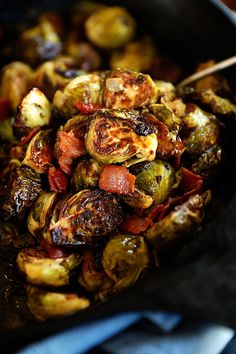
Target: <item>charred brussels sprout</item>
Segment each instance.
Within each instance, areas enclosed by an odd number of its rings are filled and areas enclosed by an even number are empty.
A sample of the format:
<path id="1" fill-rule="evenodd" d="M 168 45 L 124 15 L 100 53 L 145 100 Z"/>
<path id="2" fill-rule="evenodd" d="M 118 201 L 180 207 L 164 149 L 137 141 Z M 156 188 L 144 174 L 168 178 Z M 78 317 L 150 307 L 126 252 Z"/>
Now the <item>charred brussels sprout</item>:
<path id="1" fill-rule="evenodd" d="M 86 297 L 78 295 L 74 293 L 63 293 L 48 291 L 34 286 L 28 285 L 27 288 L 27 304 L 30 311 L 38 320 L 45 320 L 49 318 L 61 317 L 62 316 L 69 315 L 78 311 L 82 310 L 86 308 L 90 305 L 90 301 Z"/>
<path id="2" fill-rule="evenodd" d="M 191 166 L 191 170 L 195 173 L 199 175 L 204 179 L 207 180 L 211 178 L 218 170 L 221 161 L 222 153 L 222 148 L 218 145 L 213 145 L 202 153 L 192 164 Z"/>
<path id="3" fill-rule="evenodd" d="M 201 108 L 196 105 L 191 103 L 187 105 L 186 114 L 183 118 L 183 122 L 187 130 L 191 129 L 195 129 L 203 127 L 209 123 L 214 117 L 213 115 L 207 112 L 202 110 Z"/>
<path id="4" fill-rule="evenodd" d="M 15 135 L 20 137 L 28 133 L 32 129 L 37 127 L 41 127 L 49 125 L 51 119 L 52 113 L 52 109 L 51 104 L 43 93 L 37 88 L 33 88 L 24 98 L 21 103 L 18 107 L 17 113 L 15 119 L 13 123 L 13 128 Z"/>
<path id="5" fill-rule="evenodd" d="M 71 272 L 74 269 L 80 264 L 81 260 L 81 256 L 75 253 L 70 255 L 66 257 L 56 258 L 49 258 L 45 252 L 39 249 L 28 248 L 20 251 L 17 257 L 17 264 L 20 271 L 25 275 L 28 282 L 35 285 L 52 286 L 56 287 L 61 286 L 68 285 L 69 283 Z"/>
<path id="6" fill-rule="evenodd" d="M 95 11 L 87 20 L 85 24 L 86 34 L 89 40 L 96 45 L 104 49 L 114 49 L 120 47 L 124 45 L 131 40 L 134 35 L 136 26 L 134 20 L 128 12 L 124 8 L 120 7 L 108 7 Z"/>
<path id="7" fill-rule="evenodd" d="M 91 159 L 82 160 L 82 161 L 78 163 L 74 170 L 74 172 L 72 180 L 72 184 L 74 187 L 76 191 L 81 191 L 80 190 L 92 187 L 94 187 L 98 186 L 98 183 L 100 175 L 102 169 L 102 165 L 97 161 L 95 159 L 91 158 Z"/>
<path id="8" fill-rule="evenodd" d="M 136 176 L 136 184 L 137 188 L 141 189 L 144 193 L 152 197 L 155 202 L 159 204 L 163 202 L 168 196 L 171 190 L 176 182 L 175 172 L 172 166 L 167 162 L 159 160 L 154 162 L 153 162 L 146 167 L 141 173 Z"/>
<path id="9" fill-rule="evenodd" d="M 10 107 L 14 112 L 20 103 L 25 95 L 26 95 L 32 84 L 33 71 L 27 64 L 20 62 L 12 62 L 3 68 L 2 75 L 1 86 L 0 88 L 1 96 L 7 98 L 10 103 Z"/>
<path id="10" fill-rule="evenodd" d="M 168 101 L 173 99 L 176 97 L 176 93 L 175 86 L 171 83 L 166 81 L 160 80 L 154 80 L 155 84 L 157 93 L 157 96 L 159 99 L 162 98 L 166 101 Z"/>
<path id="11" fill-rule="evenodd" d="M 190 197 L 186 202 L 179 206 L 173 211 L 161 220 L 148 229 L 145 234 L 145 237 L 148 243 L 156 249 L 164 249 L 171 246 L 175 245 L 177 241 L 181 239 L 192 230 L 198 226 L 201 222 L 203 218 L 203 214 L 204 200 L 203 196 L 197 194 Z"/>
<path id="12" fill-rule="evenodd" d="M 52 211 L 52 209 L 55 203 L 57 195 L 55 192 L 51 192 L 43 191 L 38 197 L 35 201 L 33 205 L 30 210 L 27 221 L 28 229 L 31 234 L 35 236 L 42 231 L 47 224 Z"/>
<path id="13" fill-rule="evenodd" d="M 10 186 L 10 191 L 4 203 L 3 208 L 8 218 L 9 217 L 14 217 L 22 221 L 25 217 L 27 212 L 41 191 L 42 191 L 40 175 L 30 168 L 28 167 L 23 167 L 16 169 L 15 174 Z"/>
<path id="14" fill-rule="evenodd" d="M 100 68 L 101 64 L 101 58 L 99 54 L 92 45 L 86 42 L 83 42 L 69 41 L 66 45 L 65 51 L 75 62 L 78 68 L 79 68 L 86 71 L 92 71 L 97 70 Z"/>
<path id="15" fill-rule="evenodd" d="M 128 204 L 131 207 L 135 209 L 145 209 L 149 208 L 152 204 L 153 202 L 153 198 L 150 196 L 146 194 L 137 188 L 135 188 L 134 192 L 123 196 L 123 199 L 127 205 Z"/>
<path id="16" fill-rule="evenodd" d="M 166 104 L 152 104 L 154 105 L 150 105 L 149 109 L 152 114 L 158 119 L 164 123 L 169 129 L 172 132 L 177 132 L 179 131 L 182 124 L 182 119 L 175 114 L 172 110 L 168 108 Z"/>
<path id="17" fill-rule="evenodd" d="M 222 115 L 229 115 L 235 117 L 236 117 L 236 105 L 234 104 L 226 98 L 223 98 L 215 94 L 213 90 L 210 89 L 205 91 L 200 91 L 197 95 L 197 96 L 201 103 L 209 107 L 209 109 L 213 112 L 211 113 Z"/>
<path id="18" fill-rule="evenodd" d="M 148 121 L 145 121 L 145 117 L 141 116 L 137 112 L 124 110 L 109 110 L 103 109 L 96 113 L 90 123 L 86 136 L 86 146 L 90 155 L 100 162 L 106 164 L 118 163 L 127 161 L 127 165 L 146 160 L 150 161 L 154 160 L 157 147 L 157 139 L 154 128 L 152 126 Z M 136 158 L 133 160 L 129 161 L 132 157 Z"/>
<path id="19" fill-rule="evenodd" d="M 22 160 L 22 165 L 26 165 L 30 167 L 35 171 L 38 173 L 47 173 L 47 172 L 49 168 L 52 164 L 52 152 L 50 135 L 51 131 L 49 130 L 42 130 L 37 133 L 32 139 L 29 144 L 27 148 L 25 157 L 23 161 Z"/>
<path id="20" fill-rule="evenodd" d="M 138 108 L 150 104 L 155 103 L 157 99 L 157 91 L 156 86 L 154 82 L 148 74 L 144 74 L 130 70 L 120 69 L 109 72 L 105 81 L 105 86 L 103 96 L 103 101 L 106 108 L 120 109 L 121 108 L 127 109 Z"/>
<path id="21" fill-rule="evenodd" d="M 121 235 L 119 234 L 110 239 L 107 243 L 104 249 L 103 254 L 103 259 L 102 261 L 104 269 L 109 278 L 113 280 L 115 284 L 114 290 L 120 290 L 127 287 L 132 284 L 136 282 L 141 273 L 149 266 L 150 261 L 148 249 L 145 242 L 144 238 L 140 236 L 126 235 Z"/>
<path id="22" fill-rule="evenodd" d="M 53 103 L 58 110 L 61 115 L 67 118 L 69 118 L 75 114 L 80 110 L 77 106 L 78 104 L 85 105 L 89 105 L 101 106 L 102 102 L 102 96 L 103 80 L 100 74 L 85 74 L 77 77 L 69 82 L 62 91 L 58 90 L 55 94 L 53 101 Z"/>
<path id="23" fill-rule="evenodd" d="M 122 209 L 117 199 L 113 195 L 100 190 L 84 190 L 70 197 L 62 206 L 57 217 L 53 217 L 49 227 L 49 234 L 50 232 L 52 242 L 57 245 L 72 246 L 79 246 L 85 244 L 95 243 L 100 242 L 103 237 L 115 231 L 117 228 L 123 221 L 123 216 Z"/>

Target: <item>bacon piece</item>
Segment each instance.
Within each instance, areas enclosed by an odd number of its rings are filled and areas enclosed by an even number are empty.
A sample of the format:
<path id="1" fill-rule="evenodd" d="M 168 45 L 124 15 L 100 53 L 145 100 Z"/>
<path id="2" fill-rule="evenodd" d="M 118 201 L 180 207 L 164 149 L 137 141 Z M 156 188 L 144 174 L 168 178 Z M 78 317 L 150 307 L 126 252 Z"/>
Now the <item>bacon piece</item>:
<path id="1" fill-rule="evenodd" d="M 189 197 L 195 194 L 199 194 L 202 192 L 203 182 L 202 177 L 183 167 L 181 167 L 181 171 L 182 177 L 179 187 L 180 190 L 182 195 L 178 196 L 174 198 L 174 204 L 181 204 L 186 201 Z"/>
<path id="2" fill-rule="evenodd" d="M 152 220 L 147 217 L 146 218 L 142 218 L 136 215 L 132 215 L 125 220 L 121 226 L 122 230 L 125 232 L 137 235 L 141 233 L 142 232 L 146 231 L 148 227 L 152 224 Z"/>
<path id="3" fill-rule="evenodd" d="M 50 167 L 48 173 L 48 179 L 51 191 L 60 192 L 65 192 L 67 187 L 67 176 L 59 169 L 54 168 L 56 167 Z"/>
<path id="4" fill-rule="evenodd" d="M 21 138 L 20 143 L 20 145 L 24 145 L 28 144 L 31 140 L 41 129 L 41 127 L 37 127 L 33 128 L 29 131 L 27 135 Z"/>
<path id="5" fill-rule="evenodd" d="M 170 207 L 171 207 L 172 203 L 172 199 L 170 196 L 165 204 L 160 204 L 155 206 L 150 212 L 148 216 L 149 219 L 156 222 L 160 221 L 165 215 Z"/>
<path id="6" fill-rule="evenodd" d="M 46 251 L 49 258 L 54 258 L 52 259 L 68 257 L 69 255 L 68 253 L 64 251 L 60 248 L 56 246 L 48 244 L 44 239 L 41 239 L 40 242 L 41 247 Z"/>
<path id="7" fill-rule="evenodd" d="M 111 193 L 124 194 L 134 193 L 135 180 L 135 176 L 130 173 L 129 172 L 126 168 L 122 166 L 111 165 L 107 165 L 103 168 L 99 181 L 99 187 L 104 190 Z"/>
<path id="8" fill-rule="evenodd" d="M 101 108 L 101 105 L 97 104 L 90 103 L 86 103 L 79 101 L 75 104 L 75 106 L 81 113 L 86 114 L 92 114 L 94 113 Z"/>

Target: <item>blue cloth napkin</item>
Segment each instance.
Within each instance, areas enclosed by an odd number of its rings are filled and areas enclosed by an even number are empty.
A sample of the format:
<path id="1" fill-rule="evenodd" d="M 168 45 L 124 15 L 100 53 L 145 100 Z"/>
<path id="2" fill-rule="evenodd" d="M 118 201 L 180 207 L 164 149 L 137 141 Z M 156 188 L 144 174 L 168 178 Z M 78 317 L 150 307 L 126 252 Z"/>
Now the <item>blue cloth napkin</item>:
<path id="1" fill-rule="evenodd" d="M 176 314 L 172 314 L 161 312 L 155 313 L 147 312 L 136 312 L 125 314 L 119 314 L 115 316 L 105 318 L 95 322 L 77 327 L 63 332 L 33 344 L 21 350 L 16 354 L 80 354 L 85 353 L 98 345 L 105 350 L 111 353 L 118 354 L 215 354 L 219 354 L 220 352 L 234 335 L 234 331 L 225 327 L 213 325 L 195 324 L 190 323 L 179 331 L 173 330 L 181 320 L 180 316 Z M 138 330 L 129 330 L 128 328 L 145 317 L 164 331 L 164 334 Z M 119 333 L 114 339 L 110 339 Z"/>

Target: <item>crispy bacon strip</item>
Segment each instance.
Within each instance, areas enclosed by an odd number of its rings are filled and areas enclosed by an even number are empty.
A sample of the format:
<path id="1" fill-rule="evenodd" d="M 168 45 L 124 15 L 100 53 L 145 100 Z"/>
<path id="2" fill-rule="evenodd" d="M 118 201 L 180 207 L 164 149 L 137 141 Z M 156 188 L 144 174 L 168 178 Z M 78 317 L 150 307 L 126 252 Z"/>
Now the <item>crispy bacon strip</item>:
<path id="1" fill-rule="evenodd" d="M 23 136 L 20 141 L 20 145 L 24 145 L 28 144 L 31 140 L 41 129 L 41 127 L 34 127 L 36 128 L 32 128 L 27 135 Z"/>
<path id="2" fill-rule="evenodd" d="M 51 191 L 60 192 L 65 192 L 67 187 L 67 176 L 59 169 L 54 168 L 56 167 L 50 167 L 48 173 L 48 179 Z"/>
<path id="3" fill-rule="evenodd" d="M 130 173 L 129 172 L 126 168 L 122 166 L 111 165 L 107 165 L 103 168 L 99 181 L 99 187 L 104 190 L 111 193 L 124 194 L 134 193 L 135 180 L 135 176 Z"/>
<path id="4" fill-rule="evenodd" d="M 142 218 L 136 215 L 131 215 L 133 216 L 128 217 L 121 226 L 122 230 L 125 232 L 137 235 L 147 230 L 150 225 L 152 224 L 152 220 L 150 218 L 146 217 L 147 218 Z"/>
<path id="5" fill-rule="evenodd" d="M 202 191 L 203 183 L 202 177 L 194 173 L 186 168 L 182 167 L 181 170 L 182 178 L 179 187 L 180 192 L 180 196 L 175 197 L 174 200 L 174 204 L 181 204 L 186 201 L 189 197 L 195 194 L 201 194 Z"/>
<path id="6" fill-rule="evenodd" d="M 83 102 L 79 101 L 75 104 L 76 109 L 78 109 L 81 113 L 86 114 L 92 114 L 94 113 L 101 108 L 101 105 L 98 104 L 88 103 L 87 104 Z"/>

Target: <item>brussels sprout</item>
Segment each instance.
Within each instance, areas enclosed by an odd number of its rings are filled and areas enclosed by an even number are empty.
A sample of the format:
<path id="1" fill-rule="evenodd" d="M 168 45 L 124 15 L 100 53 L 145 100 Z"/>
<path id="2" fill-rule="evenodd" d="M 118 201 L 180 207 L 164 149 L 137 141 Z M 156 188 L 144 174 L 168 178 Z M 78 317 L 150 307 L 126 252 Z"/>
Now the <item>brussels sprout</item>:
<path id="1" fill-rule="evenodd" d="M 187 105 L 186 114 L 183 118 L 183 122 L 185 126 L 185 129 L 189 130 L 190 129 L 195 129 L 203 127 L 207 125 L 214 117 L 213 115 L 207 112 L 202 110 L 201 108 L 196 105 L 191 103 Z"/>
<path id="2" fill-rule="evenodd" d="M 50 103 L 44 94 L 37 88 L 33 88 L 24 98 L 21 103 L 18 107 L 17 113 L 15 119 L 13 123 L 13 130 L 15 135 L 20 137 L 26 134 L 33 128 L 45 126 L 49 124 L 51 119 L 52 113 L 52 108 Z"/>
<path id="3" fill-rule="evenodd" d="M 37 65 L 44 61 L 50 60 L 57 56 L 61 51 L 61 44 L 60 39 L 52 24 L 46 16 L 42 16 L 39 20 L 39 24 L 36 26 L 26 30 L 22 33 L 19 44 L 19 48 L 22 59 L 31 65 Z"/>
<path id="4" fill-rule="evenodd" d="M 203 214 L 204 200 L 203 196 L 197 194 L 190 197 L 186 202 L 181 205 L 177 207 L 169 214 L 161 220 L 159 222 L 155 223 L 146 231 L 144 236 L 149 244 L 156 249 L 163 249 L 173 245 L 180 239 L 182 239 L 185 235 L 198 226 L 201 222 L 203 218 Z"/>
<path id="5" fill-rule="evenodd" d="M 222 152 L 222 148 L 218 145 L 213 145 L 202 153 L 192 164 L 191 166 L 191 170 L 202 177 L 206 180 L 210 179 L 215 173 L 217 170 L 221 161 Z"/>
<path id="6" fill-rule="evenodd" d="M 35 86 L 42 90 L 46 96 L 50 99 L 52 99 L 55 93 L 58 89 L 60 90 L 64 88 L 68 82 L 80 74 L 82 71 L 77 70 L 75 61 L 70 57 L 64 56 L 60 56 L 52 61 L 48 61 L 39 66 L 35 73 L 34 78 L 34 82 Z"/>
<path id="7" fill-rule="evenodd" d="M 50 136 L 51 130 L 41 130 L 32 138 L 27 148 L 25 157 L 23 161 L 22 160 L 22 165 L 26 165 L 30 167 L 35 171 L 38 173 L 43 173 L 41 174 L 47 173 L 49 168 L 52 164 L 52 154 L 51 141 Z"/>
<path id="8" fill-rule="evenodd" d="M 31 86 L 32 82 L 33 72 L 31 68 L 27 64 L 20 62 L 12 62 L 3 68 L 1 83 L 0 91 L 2 96 L 8 99 L 11 108 L 14 112 L 19 104 L 27 93 Z"/>
<path id="9" fill-rule="evenodd" d="M 150 161 L 154 160 L 157 147 L 157 139 L 154 128 L 151 125 L 145 118 L 137 112 L 124 110 L 113 110 L 101 109 L 93 117 L 90 123 L 86 136 L 86 148 L 90 155 L 100 162 L 106 164 L 118 163 L 127 161 L 126 165 L 146 160 Z M 129 161 L 132 157 L 136 157 L 136 159 Z"/>
<path id="10" fill-rule="evenodd" d="M 137 108 L 145 106 L 156 102 L 157 98 L 157 90 L 156 86 L 154 82 L 148 74 L 144 74 L 130 70 L 120 69 L 108 72 L 105 82 L 105 86 L 103 94 L 103 101 L 106 108 L 121 109 L 121 108 L 128 109 Z"/>
<path id="11" fill-rule="evenodd" d="M 131 207 L 138 210 L 142 209 L 146 209 L 150 207 L 151 206 L 153 202 L 153 198 L 151 196 L 147 195 L 139 189 L 135 188 L 135 191 L 132 193 L 123 196 L 123 199 L 127 205 L 128 204 Z"/>
<path id="12" fill-rule="evenodd" d="M 85 159 L 78 163 L 74 170 L 74 172 L 72 180 L 72 184 L 74 187 L 76 191 L 81 191 L 80 190 L 92 187 L 94 187 L 98 186 L 98 183 L 100 175 L 102 169 L 102 165 L 99 162 L 92 158 L 88 159 Z"/>
<path id="13" fill-rule="evenodd" d="M 0 128 L 0 139 L 4 142 L 8 143 L 12 145 L 13 144 L 17 144 L 17 139 L 14 137 L 12 127 L 12 123 L 13 119 L 12 118 L 8 118 L 8 119 L 1 121 Z"/>
<path id="14" fill-rule="evenodd" d="M 166 104 L 152 104 L 154 105 L 150 105 L 148 108 L 153 115 L 158 119 L 164 123 L 169 129 L 171 131 L 178 133 L 182 124 L 182 119 L 175 114 L 174 113 L 173 111 L 166 106 Z"/>
<path id="15" fill-rule="evenodd" d="M 97 50 L 89 43 L 83 42 L 70 41 L 66 43 L 65 49 L 65 53 L 71 57 L 75 62 L 78 68 L 80 68 L 83 70 L 88 71 L 92 71 L 97 70 L 100 68 L 101 64 L 101 58 Z"/>
<path id="16" fill-rule="evenodd" d="M 209 107 L 209 108 L 214 114 L 225 115 L 231 115 L 236 118 L 236 105 L 226 98 L 223 98 L 215 94 L 213 90 L 209 89 L 210 90 L 202 91 L 198 92 L 197 97 L 200 101 L 203 104 Z"/>
<path id="17" fill-rule="evenodd" d="M 103 80 L 100 74 L 85 74 L 77 77 L 69 82 L 62 91 L 58 90 L 55 94 L 53 101 L 53 103 L 58 110 L 61 115 L 69 118 L 78 112 L 78 108 L 75 107 L 78 102 L 86 104 L 101 105 L 102 103 L 102 90 Z"/>
<path id="18" fill-rule="evenodd" d="M 119 68 L 122 69 L 127 69 L 137 71 L 142 71 L 146 72 L 150 70 L 155 54 L 155 48 L 150 37 L 146 37 L 138 41 L 129 43 L 124 48 L 118 51 L 112 52 L 110 60 L 110 68 L 115 69 Z"/>
<path id="19" fill-rule="evenodd" d="M 35 201 L 30 210 L 27 221 L 28 229 L 31 234 L 35 236 L 42 231 L 47 224 L 52 211 L 52 209 L 55 203 L 57 195 L 57 193 L 53 192 L 51 192 L 43 191 L 38 197 Z"/>
<path id="20" fill-rule="evenodd" d="M 100 290 L 110 288 L 113 284 L 112 280 L 108 278 L 102 266 L 102 255 L 99 249 L 94 251 L 90 250 L 86 250 L 83 255 L 82 268 L 81 272 L 78 279 L 79 283 L 86 291 L 93 292 Z"/>
<path id="21" fill-rule="evenodd" d="M 30 285 L 27 288 L 27 304 L 30 311 L 35 317 L 37 319 L 42 321 L 51 318 L 59 317 L 72 314 L 76 312 L 84 309 L 90 306 L 90 301 L 86 297 L 77 295 L 76 293 L 62 293 L 49 291 Z"/>
<path id="22" fill-rule="evenodd" d="M 25 275 L 28 282 L 35 285 L 52 286 L 56 287 L 61 286 L 67 285 L 69 284 L 71 272 L 80 264 L 81 260 L 81 256 L 74 253 L 66 257 L 56 258 L 49 258 L 45 252 L 39 249 L 27 248 L 20 251 L 17 256 L 17 265 L 20 271 Z"/>
<path id="23" fill-rule="evenodd" d="M 156 87 L 157 95 L 158 98 L 164 98 L 166 102 L 167 101 L 174 99 L 176 97 L 175 86 L 171 83 L 166 81 L 160 80 L 155 80 L 154 82 Z"/>
<path id="24" fill-rule="evenodd" d="M 146 194 L 152 197 L 153 200 L 158 204 L 163 202 L 168 197 L 171 190 L 176 182 L 175 172 L 172 166 L 167 162 L 159 160 L 154 162 L 153 162 L 146 167 L 143 172 L 142 172 L 136 176 L 136 186 Z"/>
<path id="25" fill-rule="evenodd" d="M 114 49 L 122 46 L 129 42 L 132 38 L 134 36 L 136 27 L 135 22 L 131 15 L 124 8 L 120 7 L 106 7 L 96 11 L 86 20 L 85 25 L 86 34 L 89 40 L 96 45 L 101 48 L 106 49 Z"/>
<path id="26" fill-rule="evenodd" d="M 13 180 L 9 188 L 9 192 L 3 206 L 3 209 L 8 217 L 15 217 L 16 219 L 23 220 L 25 217 L 28 210 L 32 205 L 34 201 L 42 190 L 41 184 L 41 180 L 40 175 L 30 168 L 25 166 L 20 168 L 16 169 Z"/>
<path id="27" fill-rule="evenodd" d="M 115 282 L 114 290 L 120 290 L 127 287 L 132 284 L 136 282 L 141 273 L 149 266 L 150 260 L 149 255 L 148 248 L 143 237 L 141 236 L 127 235 L 123 235 L 119 234 L 111 238 L 107 243 L 104 249 L 103 253 L 103 257 L 102 264 L 107 276 Z"/>
<path id="28" fill-rule="evenodd" d="M 123 215 L 121 206 L 114 196 L 101 190 L 83 190 L 69 198 L 62 205 L 58 215 L 53 215 L 49 228 L 49 232 L 52 242 L 57 245 L 72 246 L 79 246 L 85 244 L 100 242 L 103 237 L 115 231 L 122 222 L 123 220 Z"/>

